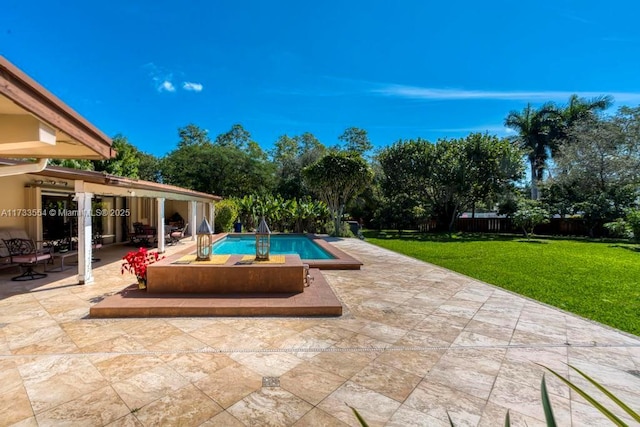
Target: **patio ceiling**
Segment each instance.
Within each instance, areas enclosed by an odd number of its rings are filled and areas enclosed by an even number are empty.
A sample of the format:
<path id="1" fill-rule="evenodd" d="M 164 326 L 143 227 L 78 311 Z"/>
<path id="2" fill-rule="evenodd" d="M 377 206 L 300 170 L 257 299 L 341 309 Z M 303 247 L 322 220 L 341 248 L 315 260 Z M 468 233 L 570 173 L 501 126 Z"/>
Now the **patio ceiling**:
<path id="1" fill-rule="evenodd" d="M 111 147 L 111 139 L 105 135 L 86 120 L 0 55 L 0 156 L 19 158 L 46 158 L 105 159 L 114 157 L 116 153 Z"/>

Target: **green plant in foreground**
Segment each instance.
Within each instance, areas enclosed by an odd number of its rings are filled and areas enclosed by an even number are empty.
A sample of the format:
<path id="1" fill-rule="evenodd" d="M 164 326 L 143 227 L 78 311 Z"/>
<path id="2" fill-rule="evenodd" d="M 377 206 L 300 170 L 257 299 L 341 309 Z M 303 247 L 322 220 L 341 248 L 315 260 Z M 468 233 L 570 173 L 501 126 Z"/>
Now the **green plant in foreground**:
<path id="1" fill-rule="evenodd" d="M 610 410 L 579 387 L 553 370 L 543 365 L 537 364 L 549 371 L 582 397 L 592 406 L 597 409 L 602 413 L 617 426 L 627 426 L 627 424 L 623 421 Z M 599 383 L 572 365 L 567 365 L 592 384 L 614 402 L 636 421 L 640 423 L 640 415 L 614 395 Z M 544 373 L 541 382 L 541 397 L 546 423 L 548 427 L 556 427 L 557 425 L 546 385 Z M 350 407 L 362 427 L 368 427 L 368 424 L 355 408 L 348 405 Z M 507 410 L 504 423 L 505 427 L 511 426 L 510 415 L 509 410 Z M 451 427 L 456 427 L 448 412 L 446 413 Z"/>
<path id="2" fill-rule="evenodd" d="M 540 365 L 549 371 L 581 396 L 591 405 L 602 413 L 608 418 L 617 426 L 627 426 L 627 424 L 614 414 L 606 407 L 573 383 L 548 367 Z M 614 395 L 599 383 L 572 365 L 568 366 L 577 372 L 614 402 L 636 421 L 640 423 L 640 415 Z M 542 398 L 545 409 L 545 416 L 548 426 L 556 426 L 551 406 L 546 388 L 545 379 L 543 374 L 542 383 Z"/>

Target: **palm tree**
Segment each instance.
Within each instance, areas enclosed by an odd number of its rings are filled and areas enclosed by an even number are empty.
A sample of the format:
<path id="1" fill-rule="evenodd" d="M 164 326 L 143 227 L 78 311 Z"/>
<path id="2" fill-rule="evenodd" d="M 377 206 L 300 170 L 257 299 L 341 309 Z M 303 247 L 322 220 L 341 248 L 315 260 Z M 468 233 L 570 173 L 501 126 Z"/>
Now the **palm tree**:
<path id="1" fill-rule="evenodd" d="M 570 96 L 569 101 L 565 107 L 556 107 L 556 122 L 551 131 L 550 136 L 551 140 L 550 145 L 552 156 L 556 155 L 560 145 L 568 140 L 568 133 L 572 126 L 582 120 L 593 118 L 596 114 L 609 108 L 613 103 L 613 98 L 610 96 L 603 96 L 595 97 L 590 99 L 577 97 L 579 96 L 575 94 Z"/>
<path id="2" fill-rule="evenodd" d="M 514 110 L 509 113 L 505 120 L 505 126 L 514 130 L 519 134 L 512 138 L 512 142 L 525 152 L 530 165 L 531 177 L 531 199 L 536 200 L 539 198 L 538 187 L 543 178 L 548 159 L 551 140 L 550 136 L 557 110 L 551 102 L 543 105 L 537 110 L 529 104 L 520 112 Z"/>

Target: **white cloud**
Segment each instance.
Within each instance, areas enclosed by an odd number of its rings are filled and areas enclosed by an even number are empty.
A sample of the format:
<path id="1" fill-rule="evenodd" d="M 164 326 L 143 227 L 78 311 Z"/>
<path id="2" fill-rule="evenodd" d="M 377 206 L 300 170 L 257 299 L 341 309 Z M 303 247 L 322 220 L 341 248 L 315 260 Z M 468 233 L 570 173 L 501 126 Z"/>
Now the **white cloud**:
<path id="1" fill-rule="evenodd" d="M 158 87 L 157 90 L 160 92 L 165 92 L 163 91 L 170 92 L 175 92 L 175 87 L 172 82 L 168 80 L 164 80 Z"/>
<path id="2" fill-rule="evenodd" d="M 598 92 L 560 91 L 496 91 L 430 88 L 393 84 L 387 84 L 371 90 L 372 93 L 386 96 L 411 99 L 427 100 L 519 100 L 535 102 L 554 101 L 566 101 L 571 95 L 576 94 L 581 97 L 591 98 L 606 95 L 612 95 L 617 102 L 640 102 L 640 93 L 628 92 L 610 92 L 606 91 Z"/>
<path id="3" fill-rule="evenodd" d="M 199 83 L 189 82 L 183 82 L 183 84 L 182 88 L 187 91 L 200 92 L 203 90 L 203 85 Z"/>

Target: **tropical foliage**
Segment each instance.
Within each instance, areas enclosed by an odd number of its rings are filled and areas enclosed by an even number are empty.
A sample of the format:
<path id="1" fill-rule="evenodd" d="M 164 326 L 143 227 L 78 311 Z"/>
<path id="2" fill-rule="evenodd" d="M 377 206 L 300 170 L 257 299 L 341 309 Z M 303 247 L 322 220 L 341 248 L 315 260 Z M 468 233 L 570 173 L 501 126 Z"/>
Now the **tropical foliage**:
<path id="1" fill-rule="evenodd" d="M 326 222 L 329 218 L 329 211 L 325 203 L 319 201 L 315 201 L 308 197 L 303 199 L 285 199 L 280 196 L 273 196 L 269 195 L 263 196 L 250 195 L 234 200 L 239 209 L 238 216 L 246 231 L 253 231 L 257 226 L 260 217 L 264 217 L 272 231 L 303 233 L 323 232 Z"/>
<path id="2" fill-rule="evenodd" d="M 241 209 L 241 219 L 247 229 L 254 227 L 257 207 L 286 213 L 272 213 L 274 227 L 293 230 L 320 229 L 301 220 L 292 220 L 287 211 L 305 209 L 308 201 L 324 201 L 330 209 L 335 234 L 342 234 L 342 218 L 350 217 L 374 228 L 453 230 L 462 212 L 473 218 L 478 212 L 498 212 L 513 217 L 523 196 L 540 201 L 551 217 L 562 219 L 572 217 L 581 220 L 591 236 L 631 235 L 632 223 L 626 219 L 627 212 L 640 209 L 640 107 L 620 107 L 617 113 L 606 116 L 602 113 L 612 105 L 612 97 L 605 96 L 587 99 L 572 95 L 564 105 L 551 102 L 508 112 L 503 123 L 515 133 L 507 139 L 477 132 L 461 138 L 429 141 L 420 138 L 399 141 L 372 153 L 373 144 L 366 129 L 348 127 L 327 145 L 308 132 L 278 137 L 269 151 L 265 151 L 242 124 L 233 124 L 229 130 L 212 137 L 206 129 L 190 123 L 179 129 L 175 148 L 161 158 L 139 151 L 121 134 L 113 138 L 117 157 L 105 161 L 67 160 L 52 163 L 171 184 L 240 201 L 252 195 L 260 200 L 245 199 L 253 206 Z"/>
<path id="3" fill-rule="evenodd" d="M 215 225 L 214 227 L 216 232 L 228 232 L 232 231 L 234 223 L 238 217 L 238 207 L 235 201 L 231 199 L 223 200 L 215 204 Z"/>
<path id="4" fill-rule="evenodd" d="M 349 152 L 341 152 L 333 151 L 323 157 L 317 162 L 303 169 L 303 176 L 305 184 L 315 192 L 319 199 L 325 202 L 330 210 L 334 227 L 334 234 L 339 236 L 343 234 L 342 224 L 344 211 L 347 204 L 354 196 L 368 186 L 373 178 L 373 173 L 367 163 L 360 155 Z"/>
<path id="5" fill-rule="evenodd" d="M 529 239 L 532 234 L 534 229 L 537 225 L 549 222 L 550 213 L 542 207 L 541 203 L 535 200 L 529 200 L 523 199 L 518 202 L 518 206 L 516 211 L 512 217 L 514 224 L 518 227 L 522 228 L 526 237 Z"/>
<path id="6" fill-rule="evenodd" d="M 463 139 L 451 140 L 439 140 L 434 145 L 425 140 L 401 141 L 381 151 L 378 157 L 382 172 L 382 190 L 387 202 L 385 216 L 393 221 L 399 222 L 404 218 L 432 216 L 447 229 L 451 231 L 455 220 L 464 210 L 473 209 L 480 202 L 496 198 L 500 194 L 511 191 L 515 182 L 521 177 L 522 169 L 519 159 L 520 153 L 508 141 L 484 134 L 475 133 Z"/>

